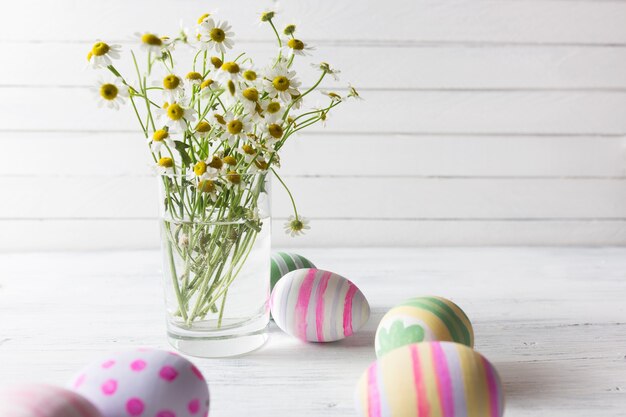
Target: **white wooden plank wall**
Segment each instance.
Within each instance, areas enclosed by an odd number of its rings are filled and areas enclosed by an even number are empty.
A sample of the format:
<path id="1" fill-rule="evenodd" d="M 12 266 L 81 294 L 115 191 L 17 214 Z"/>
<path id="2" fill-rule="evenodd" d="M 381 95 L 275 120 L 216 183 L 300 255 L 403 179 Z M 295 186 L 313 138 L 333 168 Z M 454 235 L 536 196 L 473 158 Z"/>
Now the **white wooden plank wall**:
<path id="1" fill-rule="evenodd" d="M 328 61 L 343 71 L 342 78 L 359 87 L 366 101 L 349 104 L 331 116 L 328 126 L 301 135 L 287 145 L 282 172 L 298 199 L 301 212 L 312 219 L 313 231 L 294 243 L 300 246 L 365 245 L 535 245 L 546 244 L 601 245 L 626 244 L 626 1 L 567 0 L 362 0 L 358 2 L 290 0 L 281 4 L 282 23 L 299 22 L 299 36 L 319 46 L 313 59 Z M 234 25 L 239 47 L 263 58 L 272 51 L 271 33 L 256 24 L 258 12 L 273 3 L 256 1 L 72 0 L 23 0 L 6 4 L 0 14 L 0 180 L 0 249 L 133 248 L 157 245 L 155 185 L 150 173 L 145 145 L 129 111 L 117 113 L 97 109 L 88 88 L 96 76 L 90 71 L 83 71 L 85 55 L 96 37 L 130 46 L 133 32 L 151 30 L 165 35 L 178 29 L 178 16 L 190 25 L 203 12 L 215 10 Z M 284 246 L 292 242 L 282 234 L 281 223 L 289 213 L 286 195 L 275 186 L 275 243 Z M 301 67 L 305 83 L 314 76 L 311 68 Z"/>

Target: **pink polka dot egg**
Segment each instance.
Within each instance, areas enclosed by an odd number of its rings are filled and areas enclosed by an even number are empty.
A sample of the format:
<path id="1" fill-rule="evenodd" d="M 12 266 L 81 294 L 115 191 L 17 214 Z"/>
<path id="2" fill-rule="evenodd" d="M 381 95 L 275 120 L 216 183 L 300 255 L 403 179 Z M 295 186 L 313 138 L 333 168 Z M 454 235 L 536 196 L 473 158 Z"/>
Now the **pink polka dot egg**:
<path id="1" fill-rule="evenodd" d="M 102 417 L 99 411 L 86 399 L 80 395 L 72 391 L 58 387 L 40 384 L 29 384 L 6 388 L 0 391 L 0 416 L 5 417 Z"/>
<path id="2" fill-rule="evenodd" d="M 102 413 L 103 417 L 207 417 L 209 408 L 209 393 L 208 386 L 202 374 L 195 365 L 185 358 L 175 353 L 153 349 L 135 349 L 110 354 L 87 366 L 76 375 L 70 383 L 70 388 L 85 397 Z"/>

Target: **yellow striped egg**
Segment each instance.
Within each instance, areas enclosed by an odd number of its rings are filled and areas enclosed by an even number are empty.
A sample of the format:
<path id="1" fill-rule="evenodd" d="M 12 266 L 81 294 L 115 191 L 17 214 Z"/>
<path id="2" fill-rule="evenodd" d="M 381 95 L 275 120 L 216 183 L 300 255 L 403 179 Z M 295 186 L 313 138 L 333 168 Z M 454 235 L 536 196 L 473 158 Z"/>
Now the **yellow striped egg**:
<path id="1" fill-rule="evenodd" d="M 487 359 L 467 346 L 450 342 L 424 342 L 404 346 L 391 352 L 374 362 L 365 370 L 358 383 L 356 393 L 356 406 L 360 417 L 502 417 L 504 410 L 504 395 L 500 379 L 495 369 Z"/>
<path id="2" fill-rule="evenodd" d="M 472 348 L 474 341 L 473 328 L 467 316 L 456 304 L 449 300 L 439 297 L 416 297 L 408 300 L 388 311 L 382 319 L 378 326 L 375 338 L 375 346 L 377 357 L 380 357 L 394 349 L 408 344 L 426 341 L 447 341 L 460 343 Z"/>

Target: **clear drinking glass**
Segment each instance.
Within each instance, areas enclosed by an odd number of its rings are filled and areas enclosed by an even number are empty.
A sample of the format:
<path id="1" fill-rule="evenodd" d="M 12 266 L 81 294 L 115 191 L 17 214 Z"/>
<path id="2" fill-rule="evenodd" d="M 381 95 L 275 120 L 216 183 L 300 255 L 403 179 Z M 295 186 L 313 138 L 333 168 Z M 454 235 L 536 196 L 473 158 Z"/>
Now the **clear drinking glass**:
<path id="1" fill-rule="evenodd" d="M 251 174 L 239 175 L 231 174 L 204 180 L 164 174 L 159 177 L 163 271 L 167 317 L 167 332 L 169 341 L 174 347 L 187 354 L 202 357 L 221 357 L 239 355 L 255 350 L 266 342 L 269 317 L 271 222 L 270 217 L 270 183 L 267 171 Z"/>

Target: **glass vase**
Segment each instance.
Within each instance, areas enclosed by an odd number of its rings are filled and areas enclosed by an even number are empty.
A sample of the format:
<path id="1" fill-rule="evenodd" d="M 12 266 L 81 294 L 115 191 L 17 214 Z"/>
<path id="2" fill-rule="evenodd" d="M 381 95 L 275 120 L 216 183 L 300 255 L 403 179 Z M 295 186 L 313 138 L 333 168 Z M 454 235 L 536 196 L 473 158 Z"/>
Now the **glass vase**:
<path id="1" fill-rule="evenodd" d="M 271 224 L 270 217 L 270 180 L 267 171 L 244 175 L 234 174 L 201 178 L 164 174 L 159 177 L 161 236 L 168 340 L 172 346 L 186 354 L 201 357 L 222 357 L 240 355 L 257 349 L 266 342 L 269 317 Z"/>

